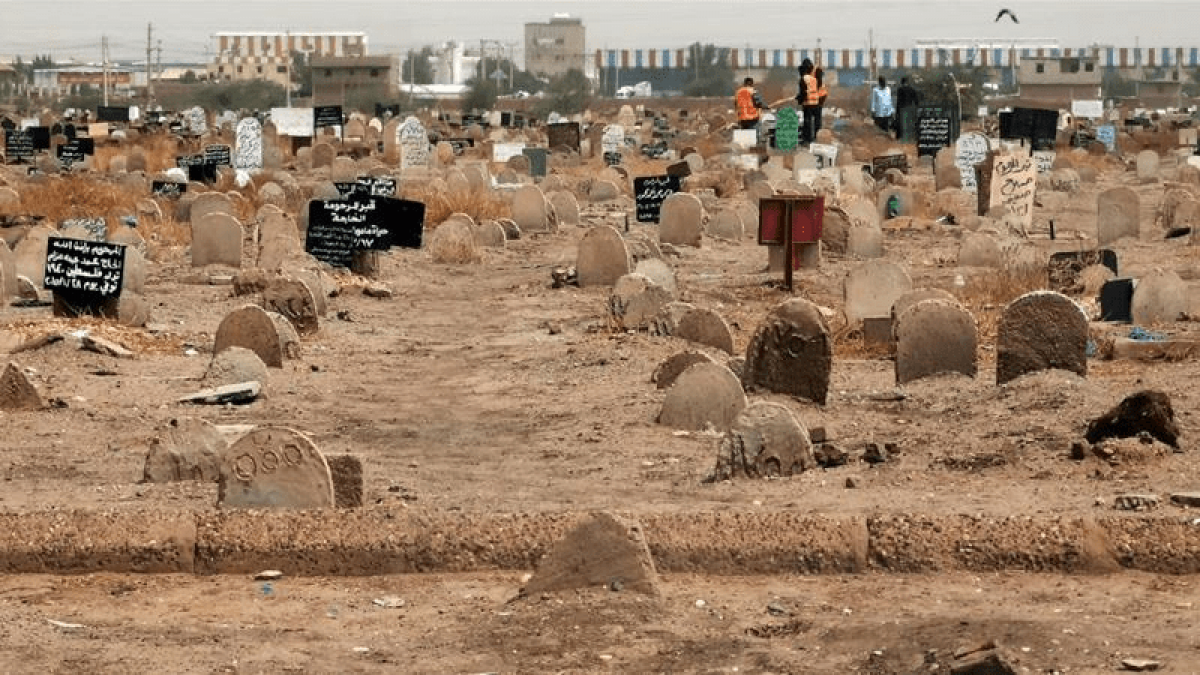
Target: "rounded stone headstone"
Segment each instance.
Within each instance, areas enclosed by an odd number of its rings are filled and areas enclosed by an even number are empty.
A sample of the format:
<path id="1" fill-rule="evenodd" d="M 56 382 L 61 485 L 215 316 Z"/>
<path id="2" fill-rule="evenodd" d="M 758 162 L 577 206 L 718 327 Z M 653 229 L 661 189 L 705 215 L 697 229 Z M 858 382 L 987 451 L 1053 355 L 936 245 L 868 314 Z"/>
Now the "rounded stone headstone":
<path id="1" fill-rule="evenodd" d="M 359 172 L 358 164 L 351 157 L 341 157 L 335 156 L 331 161 L 329 165 L 330 169 L 330 180 L 334 182 L 352 183 L 357 180 Z"/>
<path id="2" fill-rule="evenodd" d="M 229 444 L 215 425 L 205 420 L 187 418 L 179 420 L 171 420 L 170 425 L 152 440 L 145 459 L 142 483 L 161 483 L 181 481 L 215 482 L 219 480 L 221 458 Z"/>
<path id="3" fill-rule="evenodd" d="M 225 265 L 233 267 L 241 267 L 243 229 L 237 219 L 227 213 L 209 213 L 198 220 L 193 217 L 191 253 L 192 265 L 198 267 L 213 264 Z"/>
<path id="4" fill-rule="evenodd" d="M 794 298 L 775 307 L 758 328 L 748 346 L 742 380 L 747 390 L 759 389 L 805 398 L 823 405 L 827 399 L 832 363 L 832 343 L 828 329 L 817 306 L 801 298 Z"/>
<path id="5" fill-rule="evenodd" d="M 578 202 L 574 195 L 570 191 L 561 190 L 548 193 L 548 200 L 556 215 L 560 225 L 580 226 L 580 214 Z"/>
<path id="6" fill-rule="evenodd" d="M 258 427 L 227 448 L 222 458 L 218 486 L 218 505 L 225 507 L 259 508 L 274 507 L 312 509 L 334 507 L 333 481 L 326 460 L 311 440 L 300 432 L 285 427 Z"/>
<path id="7" fill-rule="evenodd" d="M 892 306 L 895 300 L 912 289 L 912 283 L 909 274 L 897 264 L 886 260 L 871 260 L 853 269 L 845 277 L 844 286 L 845 314 L 849 323 L 854 325 L 866 318 L 890 316 Z"/>
<path id="8" fill-rule="evenodd" d="M 491 248 L 503 248 L 506 244 L 506 238 L 504 228 L 497 221 L 488 219 L 481 222 L 475 229 L 476 239 L 479 246 Z"/>
<path id="9" fill-rule="evenodd" d="M 1131 314 L 1133 323 L 1142 326 L 1174 323 L 1189 312 L 1189 297 L 1191 290 L 1188 283 L 1184 282 L 1173 270 L 1155 270 L 1138 280 L 1133 292 L 1131 304 Z"/>
<path id="10" fill-rule="evenodd" d="M 679 376 L 690 367 L 698 363 L 718 363 L 705 352 L 689 350 L 672 355 L 657 367 L 651 377 L 651 381 L 655 383 L 657 389 L 666 389 L 673 385 Z"/>
<path id="11" fill-rule="evenodd" d="M 1104 191 L 1098 196 L 1097 235 L 1098 246 L 1104 246 L 1123 237 L 1138 237 L 1140 233 L 1140 203 L 1138 195 L 1133 189 L 1126 187 L 1116 187 Z"/>
<path id="12" fill-rule="evenodd" d="M 826 206 L 822 221 L 821 244 L 822 250 L 836 254 L 847 254 L 847 242 L 849 234 L 850 224 L 849 219 L 841 208 L 834 206 Z"/>
<path id="13" fill-rule="evenodd" d="M 675 273 L 668 263 L 660 258 L 651 257 L 639 260 L 635 266 L 634 273 L 642 275 L 664 289 L 673 297 L 678 294 L 678 285 Z"/>
<path id="14" fill-rule="evenodd" d="M 659 423 L 676 429 L 693 430 L 704 430 L 710 425 L 718 431 L 728 430 L 738 415 L 746 406 L 747 401 L 738 378 L 725 366 L 714 363 L 697 363 L 685 370 L 667 391 L 658 419 Z"/>
<path id="15" fill-rule="evenodd" d="M 641 274 L 628 274 L 617 280 L 609 297 L 609 311 L 617 327 L 624 330 L 643 330 L 649 328 L 659 314 L 673 299 L 673 295 Z"/>
<path id="16" fill-rule="evenodd" d="M 439 225 L 427 238 L 426 247 L 429 251 L 434 263 L 463 264 L 478 262 L 481 256 L 473 222 L 468 217 L 466 220 L 452 217 Z"/>
<path id="17" fill-rule="evenodd" d="M 1158 153 L 1153 150 L 1148 149 L 1139 152 L 1136 158 L 1136 172 L 1138 180 L 1147 181 L 1159 180 L 1159 169 L 1160 159 Z"/>
<path id="18" fill-rule="evenodd" d="M 1088 320 L 1083 310 L 1067 296 L 1049 291 L 1035 291 L 1021 296 L 1013 301 L 1003 310 L 997 334 L 997 359 L 996 370 L 997 384 L 1002 384 L 1027 373 L 1050 369 L 1062 369 L 1086 378 L 1087 364 Z"/>
<path id="19" fill-rule="evenodd" d="M 40 288 L 44 281 L 44 274 L 48 243 L 48 238 L 58 233 L 43 227 L 37 227 L 26 233 L 14 248 L 16 275 L 27 278 L 34 286 Z"/>
<path id="20" fill-rule="evenodd" d="M 190 202 L 190 207 L 188 211 L 188 219 L 194 224 L 207 215 L 215 213 L 234 214 L 235 208 L 231 199 L 222 192 L 211 191 L 198 194 Z"/>
<path id="21" fill-rule="evenodd" d="M 301 335 L 313 335 L 319 330 L 319 318 L 313 290 L 304 281 L 285 277 L 272 277 L 262 292 L 262 301 L 264 309 L 269 312 L 275 312 L 287 318 Z"/>
<path id="22" fill-rule="evenodd" d="M 938 300 L 953 303 L 958 303 L 957 298 L 946 290 L 934 288 L 917 288 L 898 297 L 893 304 L 890 315 L 892 319 L 893 330 L 899 316 L 903 314 L 908 309 L 925 300 Z"/>
<path id="23" fill-rule="evenodd" d="M 741 241 L 745 234 L 745 228 L 740 215 L 732 209 L 721 209 L 709 221 L 706 228 L 706 233 L 715 238 L 735 242 Z"/>
<path id="24" fill-rule="evenodd" d="M 677 192 L 666 198 L 662 205 L 660 214 L 659 237 L 660 242 L 677 245 L 700 246 L 703 228 L 704 209 L 701 202 L 695 194 Z"/>
<path id="25" fill-rule="evenodd" d="M 847 232 L 845 253 L 849 257 L 869 260 L 884 257 L 884 235 L 881 228 L 875 226 L 859 225 L 851 225 Z"/>
<path id="26" fill-rule="evenodd" d="M 716 348 L 732 355 L 734 347 L 732 333 L 726 321 L 716 312 L 708 308 L 694 307 L 683 314 L 675 325 L 671 335 L 682 339 Z"/>
<path id="27" fill-rule="evenodd" d="M 618 279 L 630 272 L 630 257 L 626 244 L 617 230 L 605 224 L 589 229 L 579 243 L 576 267 L 579 287 L 594 286 L 606 286 L 614 284 Z"/>
<path id="28" fill-rule="evenodd" d="M 284 349 L 279 330 L 267 311 L 255 305 L 246 305 L 229 313 L 222 319 L 214 338 L 213 354 L 216 355 L 227 348 L 235 346 L 251 349 L 269 367 L 281 368 L 283 364 Z"/>
<path id="29" fill-rule="evenodd" d="M 224 349 L 212 357 L 202 381 L 206 387 L 219 387 L 253 381 L 257 381 L 265 388 L 268 381 L 268 367 L 257 354 L 251 350 L 243 347 L 232 346 Z"/>
<path id="30" fill-rule="evenodd" d="M 711 480 L 724 480 L 742 476 L 750 478 L 792 476 L 816 467 L 812 443 L 807 430 L 793 412 L 784 405 L 774 402 L 759 401 L 751 404 L 740 413 L 718 447 L 718 457 Z"/>
<path id="31" fill-rule="evenodd" d="M 620 189 L 617 184 L 609 180 L 597 180 L 592 183 L 588 193 L 588 199 L 593 202 L 609 201 L 618 198 L 621 194 Z"/>
<path id="32" fill-rule="evenodd" d="M 527 185 L 517 189 L 513 195 L 511 211 L 512 218 L 522 232 L 554 232 L 553 222 L 550 217 L 549 205 L 541 189 L 537 186 Z"/>
<path id="33" fill-rule="evenodd" d="M 994 237 L 986 233 L 976 232 L 967 232 L 963 237 L 960 243 L 958 257 L 958 266 L 963 267 L 977 267 L 998 268 L 1002 267 L 1002 252 L 999 244 Z"/>
<path id="34" fill-rule="evenodd" d="M 977 332 L 973 316 L 956 302 L 940 300 L 924 300 L 898 315 L 893 331 L 896 339 L 895 374 L 897 385 L 940 373 L 955 372 L 974 378 L 977 372 Z"/>

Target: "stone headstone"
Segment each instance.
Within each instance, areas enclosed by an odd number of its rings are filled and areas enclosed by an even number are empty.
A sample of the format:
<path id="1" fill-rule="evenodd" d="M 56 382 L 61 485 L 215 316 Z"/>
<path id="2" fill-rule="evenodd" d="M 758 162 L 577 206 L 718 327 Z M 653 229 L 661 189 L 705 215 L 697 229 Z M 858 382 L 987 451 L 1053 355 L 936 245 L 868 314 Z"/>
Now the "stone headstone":
<path id="1" fill-rule="evenodd" d="M 503 248 L 506 244 L 506 238 L 504 228 L 496 220 L 484 220 L 475 228 L 476 239 L 479 246 L 491 248 Z"/>
<path id="2" fill-rule="evenodd" d="M 900 315 L 908 309 L 925 300 L 939 300 L 954 303 L 959 302 L 952 294 L 945 290 L 933 288 L 918 288 L 902 295 L 896 299 L 892 306 L 891 315 L 893 329 Z"/>
<path id="3" fill-rule="evenodd" d="M 1189 296 L 1192 292 L 1188 284 L 1172 270 L 1155 270 L 1138 280 L 1133 292 L 1131 304 L 1132 322 L 1140 326 L 1174 323 L 1186 315 L 1189 310 Z"/>
<path id="4" fill-rule="evenodd" d="M 575 196 L 571 192 L 564 190 L 550 192 L 547 198 L 556 215 L 559 224 L 569 226 L 580 226 L 580 211 L 578 202 Z"/>
<path id="5" fill-rule="evenodd" d="M 9 361 L 0 377 L 0 410 L 39 410 L 45 407 L 45 402 L 35 386 L 27 377 L 25 373 L 17 363 Z"/>
<path id="6" fill-rule="evenodd" d="M 643 330 L 649 328 L 662 310 L 673 298 L 672 294 L 646 277 L 640 274 L 628 274 L 617 280 L 609 297 L 609 311 L 615 325 L 621 330 Z"/>
<path id="7" fill-rule="evenodd" d="M 659 236 L 660 242 L 677 245 L 700 246 L 703 228 L 703 207 L 698 197 L 689 193 L 674 193 L 664 200 L 660 215 Z"/>
<path id="8" fill-rule="evenodd" d="M 611 286 L 620 278 L 630 272 L 630 257 L 626 244 L 617 230 L 607 225 L 599 225 L 587 231 L 579 244 L 576 266 L 579 287 L 594 286 Z"/>
<path id="9" fill-rule="evenodd" d="M 522 596 L 538 597 L 542 594 L 565 590 L 592 589 L 601 587 L 655 596 L 659 595 L 658 579 L 643 529 L 637 524 L 607 513 L 595 513 L 584 516 L 556 543 L 539 563 L 536 571 L 522 590 Z"/>
<path id="10" fill-rule="evenodd" d="M 678 429 L 691 430 L 702 430 L 710 426 L 720 431 L 727 431 L 746 405 L 746 398 L 739 380 L 727 367 L 713 363 L 697 363 L 684 371 L 667 391 L 658 420 L 663 425 Z"/>
<path id="11" fill-rule="evenodd" d="M 678 295 L 678 285 L 674 270 L 661 258 L 650 257 L 638 261 L 634 269 L 634 273 L 643 275 L 659 286 L 660 286 L 673 296 Z"/>
<path id="12" fill-rule="evenodd" d="M 205 134 L 208 128 L 205 110 L 197 105 L 183 112 L 183 117 L 186 128 L 193 135 L 199 136 Z"/>
<path id="13" fill-rule="evenodd" d="M 192 418 L 185 418 L 180 420 L 171 420 L 167 427 L 152 439 L 144 462 L 142 483 L 162 483 L 184 481 L 215 482 L 219 480 L 221 458 L 229 444 L 217 427 L 208 421 Z"/>
<path id="14" fill-rule="evenodd" d="M 732 209 L 721 209 L 709 221 L 706 228 L 706 233 L 715 238 L 736 242 L 740 241 L 745 235 L 744 225 L 740 215 Z"/>
<path id="15" fill-rule="evenodd" d="M 1160 158 L 1156 151 L 1147 149 L 1139 152 L 1136 158 L 1136 174 L 1138 179 L 1142 181 L 1154 181 L 1159 179 L 1159 170 Z"/>
<path id="16" fill-rule="evenodd" d="M 249 349 L 258 355 L 268 367 L 282 368 L 285 351 L 278 327 L 266 311 L 255 305 L 246 305 L 227 314 L 222 320 L 216 332 L 214 340 L 213 353 L 218 354 L 228 347 L 237 346 Z"/>
<path id="17" fill-rule="evenodd" d="M 193 220 L 191 252 L 192 265 L 198 267 L 213 264 L 225 265 L 233 267 L 241 267 L 243 229 L 237 219 L 226 213 L 209 213 L 198 220 Z"/>
<path id="18" fill-rule="evenodd" d="M 871 260 L 853 269 L 847 274 L 844 284 L 845 314 L 849 323 L 853 325 L 867 318 L 890 316 L 891 308 L 895 300 L 912 289 L 911 278 L 905 270 L 895 263 L 883 260 Z"/>
<path id="19" fill-rule="evenodd" d="M 813 453 L 813 447 L 808 431 L 792 411 L 780 403 L 761 401 L 753 403 L 743 410 L 719 444 L 717 461 L 712 474 L 705 482 L 712 482 L 740 477 L 757 478 L 794 476 L 817 466 Z"/>
<path id="20" fill-rule="evenodd" d="M 336 156 L 336 151 L 332 145 L 326 142 L 317 142 L 312 146 L 311 153 L 311 161 L 313 169 L 327 168 L 331 166 Z"/>
<path id="21" fill-rule="evenodd" d="M 263 308 L 270 312 L 275 312 L 287 318 L 301 335 L 313 335 L 319 330 L 318 313 L 314 293 L 304 281 L 285 277 L 273 277 L 267 284 L 262 293 Z"/>
<path id="22" fill-rule="evenodd" d="M 719 349 L 732 355 L 734 347 L 732 334 L 726 321 L 717 313 L 711 309 L 695 307 L 687 311 L 679 320 L 672 331 L 672 335 L 679 338 Z"/>
<path id="23" fill-rule="evenodd" d="M 717 363 L 713 358 L 704 352 L 698 351 L 684 351 L 671 356 L 657 367 L 651 377 L 651 381 L 655 383 L 657 389 L 666 389 L 673 385 L 676 380 L 687 368 L 698 363 Z"/>
<path id="24" fill-rule="evenodd" d="M 540 232 L 554 232 L 554 227 L 549 215 L 549 205 L 541 189 L 536 186 L 528 185 L 517 189 L 513 196 L 512 208 L 511 210 L 512 218 L 523 233 Z"/>
<path id="25" fill-rule="evenodd" d="M 233 346 L 224 349 L 212 357 L 202 380 L 203 384 L 208 387 L 217 387 L 252 381 L 256 381 L 265 387 L 268 380 L 268 373 L 267 366 L 256 353 L 243 347 Z"/>
<path id="26" fill-rule="evenodd" d="M 618 198 L 621 194 L 620 188 L 612 180 L 597 180 L 592 183 L 588 193 L 588 199 L 593 202 L 608 201 Z"/>
<path id="27" fill-rule="evenodd" d="M 4 241 L 0 239 L 0 306 L 6 305 L 8 300 L 17 294 L 17 278 L 18 274 L 15 254 Z"/>
<path id="28" fill-rule="evenodd" d="M 1140 202 L 1137 192 L 1127 187 L 1115 187 L 1102 192 L 1098 197 L 1097 234 L 1098 245 L 1102 247 L 1124 237 L 1138 237 L 1140 233 Z"/>
<path id="29" fill-rule="evenodd" d="M 264 167 L 263 152 L 263 133 L 262 126 L 256 118 L 245 118 L 237 123 L 234 157 L 233 164 L 235 169 L 250 171 L 260 170 Z"/>
<path id="30" fill-rule="evenodd" d="M 977 372 L 977 341 L 976 326 L 973 316 L 956 302 L 940 300 L 924 300 L 897 315 L 893 329 L 896 341 L 895 376 L 898 385 L 939 373 L 956 372 L 974 378 Z"/>
<path id="31" fill-rule="evenodd" d="M 400 154 L 400 170 L 406 170 L 416 168 L 424 168 L 429 167 L 430 149 L 427 131 L 416 118 L 409 116 L 397 129 L 397 142 Z"/>
<path id="32" fill-rule="evenodd" d="M 990 148 L 989 141 L 985 135 L 975 132 L 968 132 L 960 135 L 955 145 L 954 164 L 959 173 L 959 187 L 964 191 L 975 195 L 978 189 L 974 167 L 987 159 Z"/>
<path id="33" fill-rule="evenodd" d="M 452 217 L 442 223 L 428 236 L 426 246 L 434 263 L 446 264 L 466 264 L 478 262 L 481 258 L 481 254 L 476 236 L 474 221 L 464 214 L 455 214 L 463 217 Z"/>
<path id="34" fill-rule="evenodd" d="M 218 486 L 218 505 L 225 507 L 259 508 L 266 507 L 300 508 L 304 509 L 331 508 L 335 505 L 332 479 L 328 465 L 319 450 L 308 437 L 297 431 L 282 427 L 260 427 L 249 432 L 226 450 L 222 458 Z"/>
<path id="35" fill-rule="evenodd" d="M 884 242 L 885 238 L 882 229 L 876 226 L 854 224 L 847 230 L 845 253 L 847 257 L 870 260 L 884 257 Z"/>
<path id="36" fill-rule="evenodd" d="M 1083 310 L 1067 296 L 1049 291 L 1035 291 L 1024 295 L 1009 303 L 1002 313 L 997 336 L 997 359 L 996 370 L 997 384 L 1003 384 L 1022 375 L 1040 370 L 1059 369 L 1086 376 L 1087 364 L 1088 320 Z"/>
<path id="37" fill-rule="evenodd" d="M 49 237 L 55 233 L 48 229 L 39 227 L 31 230 L 18 242 L 14 250 L 15 266 L 17 276 L 25 277 L 38 288 L 44 283 L 45 265 Z"/>
<path id="38" fill-rule="evenodd" d="M 741 380 L 747 390 L 760 389 L 805 398 L 824 405 L 828 392 L 832 362 L 832 341 L 827 327 L 816 304 L 797 297 L 775 307 L 756 331 L 748 346 Z"/>
<path id="39" fill-rule="evenodd" d="M 188 217 L 189 221 L 193 223 L 206 216 L 214 213 L 235 214 L 235 209 L 232 201 L 225 193 L 213 191 L 196 194 L 190 202 Z M 180 199 L 181 204 L 187 200 Z"/>

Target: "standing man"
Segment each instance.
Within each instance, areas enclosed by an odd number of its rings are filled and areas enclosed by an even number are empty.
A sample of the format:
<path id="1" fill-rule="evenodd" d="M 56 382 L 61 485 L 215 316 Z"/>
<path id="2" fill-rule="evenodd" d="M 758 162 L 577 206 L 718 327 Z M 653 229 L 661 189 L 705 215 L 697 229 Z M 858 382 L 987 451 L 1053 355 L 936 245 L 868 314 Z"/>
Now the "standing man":
<path id="1" fill-rule="evenodd" d="M 910 85 L 907 77 L 902 77 L 900 86 L 897 91 L 897 123 L 896 136 L 898 140 L 907 142 L 915 138 L 915 128 L 916 112 L 920 102 L 919 94 L 915 88 Z"/>
<path id="2" fill-rule="evenodd" d="M 814 141 L 820 116 L 820 86 L 814 74 L 814 63 L 809 59 L 805 57 L 798 69 L 800 76 L 799 88 L 796 100 L 801 105 L 803 112 L 803 120 L 801 138 L 801 143 L 807 145 Z"/>
<path id="3" fill-rule="evenodd" d="M 759 94 L 754 87 L 754 80 L 748 76 L 743 82 L 743 86 L 735 93 L 735 106 L 738 117 L 740 129 L 756 129 L 762 116 L 759 111 L 766 108 Z"/>
<path id="4" fill-rule="evenodd" d="M 892 124 L 892 118 L 895 114 L 890 87 L 888 86 L 884 77 L 880 76 L 877 84 L 872 90 L 870 108 L 875 124 L 886 133 L 890 133 Z"/>

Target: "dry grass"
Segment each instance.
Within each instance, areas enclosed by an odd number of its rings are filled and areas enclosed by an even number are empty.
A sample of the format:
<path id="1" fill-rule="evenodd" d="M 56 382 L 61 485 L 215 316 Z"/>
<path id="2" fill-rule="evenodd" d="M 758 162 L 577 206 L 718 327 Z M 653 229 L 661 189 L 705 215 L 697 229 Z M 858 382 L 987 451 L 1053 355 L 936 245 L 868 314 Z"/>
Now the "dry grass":
<path id="1" fill-rule="evenodd" d="M 1002 269 L 990 274 L 973 277 L 966 281 L 965 285 L 954 292 L 958 300 L 975 317 L 980 344 L 995 343 L 1001 314 L 1007 304 L 1028 292 L 1047 289 L 1047 280 L 1043 269 L 1024 269 L 1018 270 Z"/>
<path id="2" fill-rule="evenodd" d="M 425 221 L 426 230 L 431 231 L 455 213 L 463 213 L 472 217 L 477 224 L 487 219 L 510 218 L 510 208 L 502 198 L 488 190 L 472 189 L 465 192 L 443 193 L 424 185 L 405 185 L 402 196 L 407 199 L 423 202 L 426 206 Z"/>

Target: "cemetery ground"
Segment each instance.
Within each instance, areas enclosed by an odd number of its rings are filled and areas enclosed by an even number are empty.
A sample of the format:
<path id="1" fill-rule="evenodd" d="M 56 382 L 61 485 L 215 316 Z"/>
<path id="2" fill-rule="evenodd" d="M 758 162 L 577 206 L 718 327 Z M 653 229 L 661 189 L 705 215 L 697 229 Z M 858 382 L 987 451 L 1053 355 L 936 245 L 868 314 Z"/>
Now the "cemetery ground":
<path id="1" fill-rule="evenodd" d="M 391 287 L 391 298 L 369 297 L 359 276 L 330 271 L 335 290 L 317 333 L 303 337 L 299 356 L 271 369 L 263 398 L 244 406 L 194 407 L 176 401 L 202 387 L 217 327 L 226 314 L 248 302 L 231 291 L 232 270 L 190 266 L 185 229 L 168 221 L 151 240 L 146 291 L 152 318 L 143 330 L 92 319 L 52 319 L 48 307 L 0 309 L 0 351 L 52 333 L 66 338 L 13 355 L 51 404 L 45 411 L 3 413 L 0 512 L 4 541 L 37 541 L 63 532 L 64 547 L 86 554 L 125 536 L 119 523 L 239 522 L 239 556 L 196 548 L 198 574 L 141 574 L 104 571 L 59 576 L 55 559 L 18 561 L 43 573 L 0 575 L 0 669 L 4 672 L 662 672 L 893 673 L 948 672 L 957 650 L 997 642 L 1021 672 L 1110 673 L 1131 657 L 1159 660 L 1162 672 L 1197 672 L 1200 595 L 1195 579 L 1197 511 L 1168 501 L 1145 513 L 1114 510 L 1116 496 L 1200 492 L 1195 356 L 1169 360 L 1105 359 L 1103 346 L 1130 326 L 1090 324 L 1100 355 L 1088 359 L 1087 378 L 1052 370 L 995 385 L 996 327 L 1006 302 L 1046 285 L 1045 273 L 957 267 L 960 230 L 944 225 L 887 230 L 886 257 L 907 267 L 915 288 L 945 288 L 974 314 L 980 332 L 978 376 L 942 375 L 897 386 L 890 353 L 844 325 L 842 280 L 860 261 L 827 254 L 819 269 L 798 271 L 795 293 L 782 290 L 752 236 L 668 252 L 683 300 L 717 311 L 729 325 L 740 356 L 770 309 L 796 295 L 830 310 L 834 365 L 825 405 L 758 391 L 751 399 L 779 402 L 848 453 L 847 463 L 783 478 L 708 482 L 721 433 L 676 430 L 656 422 L 664 397 L 650 376 L 673 353 L 700 348 L 724 363 L 730 356 L 676 338 L 615 330 L 608 308 L 610 286 L 552 288 L 552 271 L 573 265 L 587 225 L 627 223 L 599 205 L 583 209 L 584 226 L 524 236 L 463 265 L 432 263 L 428 251 L 396 249 L 384 255 L 377 281 Z M 231 517 L 217 508 L 215 482 L 142 483 L 143 462 L 153 438 L 184 418 L 201 418 L 228 429 L 271 423 L 305 431 L 325 454 L 352 453 L 363 460 L 363 508 L 322 514 L 255 511 Z M 652 597 L 608 587 L 520 596 L 526 575 L 580 514 L 613 511 L 641 522 L 657 561 L 660 593 Z M 1138 437 L 1109 442 L 1107 456 L 1071 457 L 1089 422 L 1135 391 L 1167 392 L 1182 434 L 1179 449 Z M 1097 193 L 1128 183 L 1142 196 L 1142 223 L 1153 222 L 1162 184 L 1138 184 L 1114 168 L 1055 211 L 1058 239 L 1036 230 L 1031 240 L 1044 255 L 1094 246 Z M 1124 276 L 1169 268 L 1192 282 L 1200 249 L 1143 226 L 1143 236 L 1114 242 Z M 412 523 L 417 539 L 371 548 L 330 542 L 368 542 L 394 522 Z M 131 348 L 133 359 L 78 349 L 79 330 Z M 1142 327 L 1190 337 L 1194 322 Z M 270 582 L 251 578 L 268 563 L 286 575 Z M 864 460 L 868 442 L 888 449 Z M 628 226 L 653 236 L 653 225 Z"/>

